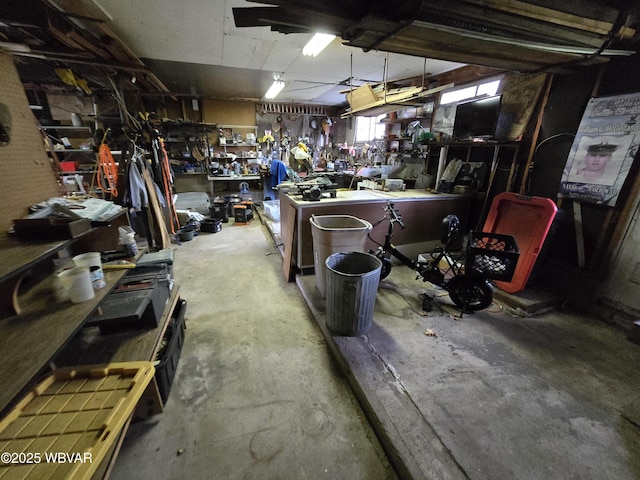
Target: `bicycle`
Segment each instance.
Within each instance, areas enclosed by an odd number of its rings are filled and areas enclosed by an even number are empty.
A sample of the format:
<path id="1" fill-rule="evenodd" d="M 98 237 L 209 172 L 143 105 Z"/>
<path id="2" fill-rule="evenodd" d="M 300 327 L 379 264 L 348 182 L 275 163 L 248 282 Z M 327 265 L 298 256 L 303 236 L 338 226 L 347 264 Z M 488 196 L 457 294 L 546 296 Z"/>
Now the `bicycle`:
<path id="1" fill-rule="evenodd" d="M 440 240 L 443 246 L 437 248 L 430 254 L 431 258 L 425 261 L 419 260 L 412 260 L 400 252 L 391 241 L 395 225 L 405 228 L 400 212 L 394 208 L 394 203 L 388 199 L 385 209 L 385 216 L 373 225 L 374 228 L 385 220 L 390 221 L 383 245 L 375 241 L 368 232 L 368 238 L 379 246 L 376 251 L 370 250 L 369 253 L 374 255 L 382 261 L 381 280 L 390 274 L 392 266 L 391 256 L 418 273 L 416 280 L 420 278 L 446 290 L 454 304 L 464 313 L 472 313 L 489 307 L 492 303 L 495 289 L 489 280 L 490 277 L 503 279 L 513 274 L 518 253 L 514 237 L 480 232 L 475 237 L 474 244 L 468 247 L 465 261 L 461 262 L 454 259 L 449 249 L 459 235 L 460 221 L 456 215 L 447 215 L 442 222 L 442 234 Z M 422 308 L 426 311 L 431 310 L 431 298 L 424 294 Z"/>

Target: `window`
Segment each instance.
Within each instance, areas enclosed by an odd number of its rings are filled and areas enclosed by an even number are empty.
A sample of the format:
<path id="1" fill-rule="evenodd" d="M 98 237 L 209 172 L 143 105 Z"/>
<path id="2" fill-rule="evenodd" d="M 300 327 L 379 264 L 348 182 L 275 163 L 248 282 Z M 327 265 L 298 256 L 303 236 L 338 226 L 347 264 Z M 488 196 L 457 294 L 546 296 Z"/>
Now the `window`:
<path id="1" fill-rule="evenodd" d="M 440 103 L 442 105 L 450 103 L 459 102 L 463 100 L 471 99 L 482 96 L 494 96 L 498 90 L 501 80 L 499 79 L 493 81 L 482 83 L 456 90 L 443 93 L 441 96 Z"/>
<path id="2" fill-rule="evenodd" d="M 385 117 L 385 115 L 381 115 L 376 117 L 370 117 L 356 116 L 356 122 L 355 143 L 360 143 L 369 142 L 377 138 L 383 138 L 385 133 L 385 125 L 379 122 Z"/>

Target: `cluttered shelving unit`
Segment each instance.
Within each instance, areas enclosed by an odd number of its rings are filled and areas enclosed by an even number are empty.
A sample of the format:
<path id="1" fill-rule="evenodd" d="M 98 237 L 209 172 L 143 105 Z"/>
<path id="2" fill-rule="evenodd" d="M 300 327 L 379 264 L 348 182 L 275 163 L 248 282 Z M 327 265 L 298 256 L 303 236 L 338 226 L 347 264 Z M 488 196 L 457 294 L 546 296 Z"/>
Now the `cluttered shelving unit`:
<path id="1" fill-rule="evenodd" d="M 170 162 L 175 166 L 178 173 L 198 173 L 205 174 L 209 173 L 209 165 L 207 161 L 211 156 L 212 148 L 212 140 L 208 135 L 215 131 L 216 125 L 212 124 L 185 122 L 164 122 L 161 126 L 164 137 L 164 142 Z"/>
<path id="2" fill-rule="evenodd" d="M 70 193 L 100 193 L 96 191 L 89 191 L 92 183 L 92 177 L 97 167 L 97 155 L 94 147 L 93 130 L 87 126 L 49 125 L 41 125 L 40 129 L 43 134 L 46 149 L 49 156 L 57 159 L 60 167 L 61 180 L 66 191 Z"/>
<path id="3" fill-rule="evenodd" d="M 246 164 L 248 160 L 257 158 L 257 150 L 259 146 L 257 135 L 258 126 L 253 125 L 218 125 L 218 142 L 221 150 L 220 155 L 214 155 L 215 158 L 226 159 L 232 158 L 239 159 Z"/>
<path id="4" fill-rule="evenodd" d="M 430 123 L 431 119 L 425 116 L 400 118 L 394 115 L 393 117 L 383 119 L 379 122 L 386 125 L 385 140 L 385 150 L 387 159 L 394 154 L 410 154 L 414 145 L 414 140 L 419 140 L 419 138 L 414 138 L 414 134 L 415 127 L 410 129 L 410 125 L 415 122 L 423 123 Z M 421 126 L 426 131 L 430 130 L 428 126 Z"/>
<path id="5" fill-rule="evenodd" d="M 162 307 L 157 326 L 143 329 L 129 329 L 108 335 L 100 335 L 91 328 L 85 328 L 89 319 L 98 312 L 105 299 L 117 288 L 132 270 L 123 268 L 109 269 L 103 263 L 105 286 L 95 291 L 95 297 L 80 303 L 58 300 L 51 294 L 56 288 L 52 260 L 63 250 L 75 251 L 92 232 L 104 237 L 106 229 L 113 229 L 111 224 L 90 229 L 83 235 L 51 241 L 29 241 L 6 235 L 0 236 L 0 252 L 7 261 L 0 264 L 0 311 L 4 326 L 0 341 L 4 354 L 0 364 L 0 408 L 5 414 L 19 407 L 42 376 L 65 365 L 82 369 L 86 365 L 112 365 L 116 362 L 156 362 L 155 375 L 147 386 L 132 417 L 142 418 L 162 412 L 175 372 L 184 336 L 184 316 L 187 302 L 180 297 L 178 284 L 173 284 L 167 301 Z M 107 471 L 117 455 L 119 442 L 104 458 L 96 468 L 101 472 Z M 120 417 L 125 426 L 110 433 L 115 437 L 124 435 L 130 419 Z M 146 249 L 141 249 L 134 259 L 137 263 L 146 255 Z M 164 338 L 168 338 L 169 349 L 163 349 Z M 122 211 L 116 217 L 125 218 Z"/>

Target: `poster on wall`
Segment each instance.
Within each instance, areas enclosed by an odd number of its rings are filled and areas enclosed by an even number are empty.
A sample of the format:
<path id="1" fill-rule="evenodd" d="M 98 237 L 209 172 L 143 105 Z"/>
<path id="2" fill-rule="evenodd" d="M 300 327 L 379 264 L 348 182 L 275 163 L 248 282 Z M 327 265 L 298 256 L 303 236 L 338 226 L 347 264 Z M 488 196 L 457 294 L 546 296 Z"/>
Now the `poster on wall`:
<path id="1" fill-rule="evenodd" d="M 640 93 L 590 99 L 584 113 L 567 159 L 563 173 L 559 195 L 561 197 L 610 206 L 615 206 L 620 192 L 635 157 L 640 139 L 640 125 L 637 120 L 640 113 Z"/>
<path id="2" fill-rule="evenodd" d="M 495 138 L 502 141 L 509 140 L 516 141 L 521 139 L 529 122 L 539 98 L 546 80 L 547 74 L 530 74 L 528 75 L 515 75 L 508 78 L 505 86 L 502 92 L 502 98 L 498 120 L 495 134 Z"/>

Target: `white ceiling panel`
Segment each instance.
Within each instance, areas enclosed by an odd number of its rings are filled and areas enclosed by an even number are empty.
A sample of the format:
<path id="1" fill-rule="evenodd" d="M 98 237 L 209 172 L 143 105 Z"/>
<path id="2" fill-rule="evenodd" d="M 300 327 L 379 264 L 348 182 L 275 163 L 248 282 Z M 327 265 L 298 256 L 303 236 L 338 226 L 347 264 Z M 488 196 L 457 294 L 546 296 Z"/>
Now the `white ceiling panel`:
<path id="1" fill-rule="evenodd" d="M 339 37 L 317 57 L 306 57 L 300 52 L 312 34 L 283 34 L 271 31 L 269 27 L 236 28 L 231 8 L 256 6 L 256 4 L 242 0 L 137 0 L 93 0 L 112 19 L 109 25 L 131 50 L 150 66 L 159 69 L 155 73 L 174 93 L 187 93 L 213 97 L 261 99 L 273 79 L 278 76 L 288 84 L 275 101 L 305 103 L 343 104 L 346 97 L 338 92 L 348 87 L 348 80 L 352 76 L 355 87 L 365 82 L 380 82 L 384 80 L 385 60 L 388 55 L 387 76 L 388 81 L 422 75 L 424 68 L 423 59 L 409 56 L 372 51 L 367 53 L 357 48 L 342 46 Z M 428 60 L 427 73 L 440 73 L 461 66 L 456 63 Z M 243 79 L 237 78 L 241 69 L 245 70 Z M 225 74 L 232 74 L 233 78 L 225 80 Z"/>

